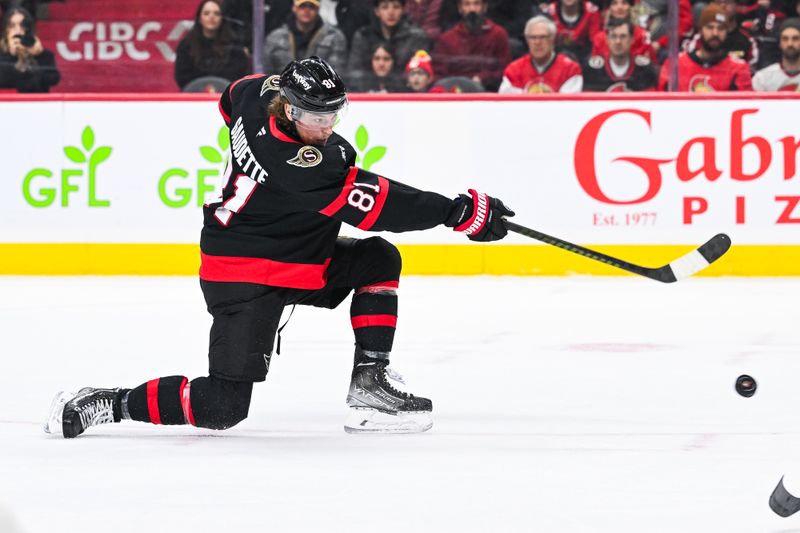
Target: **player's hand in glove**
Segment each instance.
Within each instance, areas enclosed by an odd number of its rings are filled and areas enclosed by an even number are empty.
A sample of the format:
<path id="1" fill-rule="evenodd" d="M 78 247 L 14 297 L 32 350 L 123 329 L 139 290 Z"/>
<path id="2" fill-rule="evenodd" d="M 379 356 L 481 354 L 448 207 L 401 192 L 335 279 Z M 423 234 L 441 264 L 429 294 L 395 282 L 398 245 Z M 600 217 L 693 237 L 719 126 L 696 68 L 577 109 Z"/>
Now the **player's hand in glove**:
<path id="1" fill-rule="evenodd" d="M 456 206 L 450 217 L 445 224 L 457 231 L 465 233 L 470 240 L 484 242 L 499 240 L 507 236 L 507 230 L 503 217 L 510 217 L 516 214 L 504 205 L 502 201 L 469 188 L 470 196 L 462 194 L 456 201 Z"/>

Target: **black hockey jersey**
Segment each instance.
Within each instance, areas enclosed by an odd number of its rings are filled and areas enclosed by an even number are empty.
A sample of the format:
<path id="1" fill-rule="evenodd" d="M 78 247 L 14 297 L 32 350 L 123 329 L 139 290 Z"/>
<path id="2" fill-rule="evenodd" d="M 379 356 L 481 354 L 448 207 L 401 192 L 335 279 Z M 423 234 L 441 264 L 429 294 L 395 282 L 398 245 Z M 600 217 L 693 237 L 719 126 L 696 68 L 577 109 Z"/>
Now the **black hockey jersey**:
<path id="1" fill-rule="evenodd" d="M 587 62 L 583 65 L 584 91 L 622 92 L 655 90 L 658 82 L 658 73 L 651 64 L 649 57 L 642 55 L 631 57 L 627 71 L 620 76 L 615 75 L 610 65 L 608 56 L 595 55 L 589 58 Z"/>
<path id="2" fill-rule="evenodd" d="M 278 88 L 278 76 L 251 75 L 233 83 L 223 92 L 218 107 L 230 130 L 231 154 L 221 198 L 204 207 L 204 225 L 201 235 L 201 280 L 226 282 L 243 282 L 302 289 L 320 289 L 326 284 L 326 272 L 342 222 L 366 230 L 383 230 L 399 232 L 431 228 L 443 223 L 451 215 L 458 202 L 435 193 L 421 191 L 354 166 L 356 154 L 352 146 L 335 132 L 324 146 L 305 145 L 293 133 L 280 126 L 276 118 L 268 115 L 266 106 Z"/>

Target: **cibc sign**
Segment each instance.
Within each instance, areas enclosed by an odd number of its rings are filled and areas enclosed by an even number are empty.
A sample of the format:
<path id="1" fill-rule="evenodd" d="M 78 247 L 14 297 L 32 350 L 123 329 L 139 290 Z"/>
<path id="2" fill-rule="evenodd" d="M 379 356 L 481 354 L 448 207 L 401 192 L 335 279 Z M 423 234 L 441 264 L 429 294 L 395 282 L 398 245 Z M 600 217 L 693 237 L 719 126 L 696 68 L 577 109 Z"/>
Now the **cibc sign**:
<path id="1" fill-rule="evenodd" d="M 586 194 L 603 206 L 636 206 L 636 225 L 648 224 L 648 216 L 655 223 L 656 212 L 648 211 L 648 205 L 658 200 L 668 181 L 679 191 L 681 184 L 692 185 L 701 179 L 722 189 L 726 181 L 742 184 L 751 183 L 753 191 L 761 185 L 761 193 L 769 187 L 771 207 L 770 219 L 759 222 L 779 225 L 800 224 L 800 179 L 797 175 L 798 159 L 800 152 L 800 122 L 787 122 L 796 125 L 786 132 L 770 127 L 767 131 L 759 130 L 756 120 L 760 111 L 758 107 L 745 106 L 727 111 L 724 119 L 712 122 L 687 113 L 680 124 L 666 113 L 656 114 L 643 105 L 601 112 L 590 118 L 580 130 L 575 143 L 574 156 L 574 169 L 579 185 Z M 693 225 L 714 207 L 713 202 L 731 202 L 724 211 L 732 213 L 731 224 L 744 224 L 751 221 L 747 193 L 736 193 L 727 197 L 714 190 L 713 199 L 707 195 L 678 193 L 680 205 L 672 208 L 680 210 L 683 225 Z M 604 185 L 609 179 L 602 173 L 613 173 L 620 165 L 633 165 L 641 183 L 634 194 L 622 195 L 609 192 Z M 624 142 L 615 144 L 615 154 L 602 153 L 609 162 L 601 169 L 598 163 L 598 145 L 609 136 L 620 136 L 621 120 L 627 125 L 621 137 L 643 137 L 649 140 L 647 154 L 633 152 Z M 629 221 L 595 215 L 594 225 L 631 225 Z M 703 135 L 693 135 L 699 131 L 711 132 Z"/>

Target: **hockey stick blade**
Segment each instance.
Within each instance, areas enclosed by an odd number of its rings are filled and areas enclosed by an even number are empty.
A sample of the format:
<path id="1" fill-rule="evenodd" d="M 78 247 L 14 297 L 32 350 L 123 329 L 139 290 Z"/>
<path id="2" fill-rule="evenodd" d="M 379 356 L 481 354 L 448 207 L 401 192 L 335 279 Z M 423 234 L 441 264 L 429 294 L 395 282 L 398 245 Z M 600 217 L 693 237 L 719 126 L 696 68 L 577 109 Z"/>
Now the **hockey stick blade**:
<path id="1" fill-rule="evenodd" d="M 698 248 L 664 266 L 657 268 L 651 268 L 640 266 L 560 239 L 506 220 L 505 223 L 508 230 L 540 241 L 611 266 L 664 283 L 671 283 L 691 276 L 705 268 L 725 254 L 731 246 L 731 239 L 726 234 L 718 234 Z"/>

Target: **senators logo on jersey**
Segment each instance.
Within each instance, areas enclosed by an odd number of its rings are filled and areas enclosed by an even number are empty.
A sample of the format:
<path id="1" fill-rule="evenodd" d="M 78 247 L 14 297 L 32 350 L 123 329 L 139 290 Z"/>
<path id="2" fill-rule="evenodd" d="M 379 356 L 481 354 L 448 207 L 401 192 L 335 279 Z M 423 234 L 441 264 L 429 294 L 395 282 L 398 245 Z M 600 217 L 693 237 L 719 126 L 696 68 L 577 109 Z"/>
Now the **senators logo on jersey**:
<path id="1" fill-rule="evenodd" d="M 698 75 L 692 77 L 689 82 L 689 92 L 714 92 L 715 90 L 711 84 L 710 80 L 710 76 L 706 75 Z"/>
<path id="2" fill-rule="evenodd" d="M 302 168 L 308 168 L 316 166 L 321 162 L 323 157 L 321 151 L 312 146 L 304 146 L 298 150 L 297 154 L 294 158 L 287 160 L 287 163 Z"/>
<path id="3" fill-rule="evenodd" d="M 260 97 L 263 97 L 265 93 L 271 90 L 279 91 L 279 87 L 280 75 L 274 75 L 266 78 L 261 86 Z"/>

